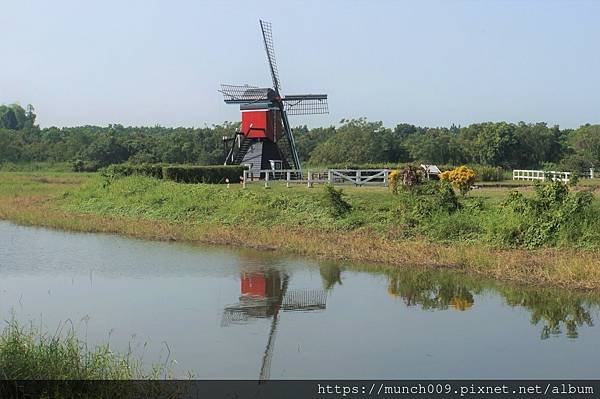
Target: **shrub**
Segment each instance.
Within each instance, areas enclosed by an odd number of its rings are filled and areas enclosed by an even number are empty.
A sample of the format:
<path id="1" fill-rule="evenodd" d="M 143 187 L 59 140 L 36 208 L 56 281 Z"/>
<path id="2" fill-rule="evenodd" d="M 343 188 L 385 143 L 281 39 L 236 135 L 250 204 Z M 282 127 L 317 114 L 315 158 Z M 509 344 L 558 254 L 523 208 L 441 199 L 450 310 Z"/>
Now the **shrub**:
<path id="1" fill-rule="evenodd" d="M 394 193 L 397 193 L 400 179 L 400 171 L 398 170 L 395 170 L 391 171 L 388 177 L 388 186 L 390 190 Z"/>
<path id="2" fill-rule="evenodd" d="M 440 212 L 450 214 L 460 209 L 461 205 L 454 191 L 448 182 L 441 181 L 431 181 L 419 187 L 415 192 L 415 214 L 421 216 L 419 217 L 428 216 Z"/>
<path id="3" fill-rule="evenodd" d="M 388 178 L 389 187 L 392 192 L 397 194 L 398 190 L 401 186 L 410 190 L 422 183 L 423 179 L 423 172 L 421 168 L 414 165 L 407 165 L 401 170 L 395 170 L 391 172 Z"/>
<path id="4" fill-rule="evenodd" d="M 441 234 L 434 234 L 431 229 L 438 229 L 440 217 L 448 218 L 462 207 L 454 191 L 448 182 L 438 181 L 429 181 L 410 191 L 401 190 L 398 194 L 398 206 L 389 214 L 396 224 L 403 226 L 402 233 L 405 237 L 411 236 L 412 234 L 420 232 L 426 236 L 438 238 Z M 447 239 L 449 238 L 446 234 L 443 238 Z"/>
<path id="5" fill-rule="evenodd" d="M 144 164 L 135 165 L 137 164 L 124 163 L 111 165 L 102 171 L 102 175 L 109 180 L 134 175 L 141 175 L 161 179 L 165 179 L 183 183 L 212 183 L 214 184 L 225 183 L 228 178 L 230 182 L 237 182 L 242 175 L 245 167 L 241 166 L 204 166 L 182 165 Z"/>
<path id="6" fill-rule="evenodd" d="M 244 166 L 235 165 L 229 166 L 194 166 L 183 165 L 179 166 L 167 166 L 162 169 L 163 173 L 163 178 L 174 181 L 184 183 L 208 183 L 215 184 L 226 183 L 227 178 L 231 182 L 239 182 L 245 168 Z"/>
<path id="7" fill-rule="evenodd" d="M 102 173 L 102 175 L 110 179 L 135 175 L 141 175 L 161 179 L 163 178 L 163 164 L 141 164 L 137 165 L 126 163 L 123 164 L 114 164 L 107 167 Z"/>
<path id="8" fill-rule="evenodd" d="M 454 187 L 458 189 L 463 196 L 467 194 L 473 184 L 475 180 L 476 174 L 473 170 L 465 166 L 461 166 L 454 169 L 441 173 L 438 177 L 442 180 L 450 182 Z"/>
<path id="9" fill-rule="evenodd" d="M 76 159 L 78 160 L 73 161 L 71 165 L 71 167 L 72 171 L 77 172 L 95 172 L 99 169 L 99 165 L 94 161 L 84 161 L 80 159 Z"/>
<path id="10" fill-rule="evenodd" d="M 594 196 L 589 192 L 570 192 L 568 185 L 556 180 L 550 184 L 544 185 L 538 184 L 535 188 L 535 198 L 527 198 L 517 191 L 513 191 L 503 205 L 513 210 L 520 218 L 520 224 L 514 229 L 512 234 L 515 244 L 521 244 L 531 248 L 539 247 L 545 245 L 556 245 L 561 235 L 575 236 L 580 235 L 582 226 L 586 224 L 586 217 Z"/>
<path id="11" fill-rule="evenodd" d="M 493 182 L 505 180 L 505 172 L 503 168 L 499 167 L 492 167 L 482 166 L 476 168 L 477 181 L 489 182 Z"/>
<path id="12" fill-rule="evenodd" d="M 343 189 L 336 189 L 331 185 L 328 184 L 324 186 L 324 199 L 328 207 L 330 213 L 333 217 L 337 218 L 341 217 L 345 215 L 352 210 L 352 206 L 344 199 Z"/>

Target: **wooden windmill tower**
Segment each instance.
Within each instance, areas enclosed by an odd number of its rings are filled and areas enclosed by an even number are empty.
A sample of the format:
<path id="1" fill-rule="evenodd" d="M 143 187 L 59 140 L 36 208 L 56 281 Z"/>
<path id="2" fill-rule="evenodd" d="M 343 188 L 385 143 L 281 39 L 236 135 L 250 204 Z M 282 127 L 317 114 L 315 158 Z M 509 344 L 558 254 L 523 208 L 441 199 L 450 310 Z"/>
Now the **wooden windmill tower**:
<path id="1" fill-rule="evenodd" d="M 220 91 L 223 95 L 226 104 L 239 104 L 242 115 L 241 131 L 233 137 L 223 137 L 226 147 L 226 155 L 225 164 L 247 164 L 253 172 L 263 169 L 301 169 L 293 133 L 288 120 L 288 115 L 328 114 L 327 94 L 282 95 L 277 65 L 275 59 L 271 23 L 260 20 L 260 24 L 268 63 L 272 79 L 273 88 L 263 88 L 246 85 L 241 86 L 222 84 Z"/>
<path id="2" fill-rule="evenodd" d="M 288 290 L 290 275 L 275 269 L 261 270 L 241 273 L 241 293 L 238 304 L 227 306 L 224 310 L 221 325 L 224 327 L 237 324 L 244 324 L 253 319 L 260 319 L 271 318 L 271 322 L 266 346 L 263 355 L 259 375 L 259 381 L 269 380 L 271 360 L 273 355 L 280 311 L 317 311 L 326 309 L 326 294 L 322 289 L 310 290 Z"/>

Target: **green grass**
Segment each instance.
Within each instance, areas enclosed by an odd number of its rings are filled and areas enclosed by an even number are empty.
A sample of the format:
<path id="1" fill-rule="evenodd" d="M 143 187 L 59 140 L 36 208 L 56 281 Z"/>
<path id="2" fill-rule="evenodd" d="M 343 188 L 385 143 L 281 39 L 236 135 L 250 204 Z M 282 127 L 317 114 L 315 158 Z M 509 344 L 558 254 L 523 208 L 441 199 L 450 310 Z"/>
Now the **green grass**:
<path id="1" fill-rule="evenodd" d="M 72 164 L 68 162 L 37 162 L 19 163 L 5 162 L 0 164 L 0 171 L 5 172 L 32 172 L 36 171 L 41 172 L 72 172 Z"/>
<path id="2" fill-rule="evenodd" d="M 269 190 L 260 184 L 249 184 L 245 191 L 238 185 L 188 185 L 138 176 L 130 176 L 108 182 L 99 177 L 92 178 L 80 188 L 66 193 L 60 201 L 60 206 L 67 211 L 199 225 L 252 226 L 270 227 L 274 226 L 303 227 L 323 231 L 351 231 L 364 228 L 387 235 L 401 231 L 401 237 L 421 237 L 431 241 L 446 243 L 466 242 L 486 244 L 496 247 L 519 247 L 518 240 L 511 240 L 511 234 L 517 234 L 525 222 L 535 224 L 534 218 L 526 220 L 503 205 L 511 190 L 494 188 L 473 190 L 469 196 L 460 199 L 461 208 L 455 212 L 440 210 L 438 204 L 430 201 L 431 196 L 419 197 L 393 194 L 381 187 L 344 187 L 344 197 L 352 207 L 348 213 L 336 216 L 325 196 L 325 190 L 318 186 L 308 188 L 299 185 L 288 188 L 281 184 L 274 184 Z M 600 248 L 600 222 L 592 215 L 600 209 L 600 202 L 597 198 L 574 234 L 560 229 L 554 246 Z M 521 188 L 527 198 L 533 196 L 533 188 Z"/>
<path id="3" fill-rule="evenodd" d="M 63 334 L 49 335 L 32 326 L 25 327 L 13 319 L 6 325 L 0 336 L 0 375 L 3 379 L 16 380 L 29 380 L 33 379 L 52 380 L 121 380 L 159 378 L 162 370 L 158 365 L 149 372 L 143 370 L 141 361 L 137 359 L 130 353 L 124 355 L 113 352 L 107 344 L 96 346 L 90 349 L 87 344 L 76 336 L 72 330 Z"/>
<path id="4" fill-rule="evenodd" d="M 244 225 L 269 226 L 273 225 L 314 227 L 319 229 L 346 230 L 352 226 L 369 224 L 375 226 L 378 220 L 385 224 L 387 219 L 386 215 L 395 199 L 386 192 L 367 190 L 361 192 L 357 190 L 348 190 L 354 209 L 349 217 L 337 218 L 330 215 L 326 205 L 323 188 L 287 187 L 275 184 L 271 189 L 265 189 L 261 184 L 249 185 L 247 190 L 243 190 L 237 185 L 232 185 L 229 189 L 224 185 L 188 185 L 136 176 L 132 176 L 113 181 L 105 186 L 101 178 L 95 178 L 81 188 L 68 193 L 61 201 L 63 208 L 72 211 L 196 224 Z M 378 206 L 372 206 L 377 202 Z"/>
<path id="5" fill-rule="evenodd" d="M 344 197 L 352 209 L 342 215 L 335 215 L 321 185 L 310 188 L 300 184 L 288 188 L 283 184 L 274 183 L 267 190 L 262 183 L 248 184 L 246 191 L 238 184 L 233 184 L 228 188 L 224 185 L 183 184 L 139 176 L 132 176 L 109 180 L 97 174 L 51 173 L 0 173 L 0 197 L 21 197 L 53 196 L 52 205 L 70 212 L 199 226 L 203 225 L 239 227 L 277 227 L 304 228 L 322 232 L 350 232 L 359 229 L 367 229 L 395 239 L 420 238 L 433 242 L 453 244 L 457 242 L 478 243 L 498 248 L 510 248 L 522 246 L 513 236 L 537 221 L 533 218 L 525 219 L 506 208 L 503 204 L 511 191 L 517 189 L 528 198 L 534 197 L 534 187 L 485 187 L 472 190 L 467 197 L 460 199 L 461 208 L 455 212 L 440 211 L 435 203 L 428 204 L 429 197 L 394 195 L 384 187 L 343 187 Z M 600 199 L 595 198 L 585 216 L 577 226 L 561 226 L 551 246 L 595 249 L 600 248 L 600 221 L 592 215 L 600 213 Z M 583 180 L 579 190 L 588 190 L 596 181 Z M 423 207 L 429 207 L 423 215 Z"/>
<path id="6" fill-rule="evenodd" d="M 0 197 L 16 197 L 42 195 L 46 196 L 59 194 L 79 186 L 90 178 L 96 174 L 85 173 L 58 172 L 0 172 Z"/>

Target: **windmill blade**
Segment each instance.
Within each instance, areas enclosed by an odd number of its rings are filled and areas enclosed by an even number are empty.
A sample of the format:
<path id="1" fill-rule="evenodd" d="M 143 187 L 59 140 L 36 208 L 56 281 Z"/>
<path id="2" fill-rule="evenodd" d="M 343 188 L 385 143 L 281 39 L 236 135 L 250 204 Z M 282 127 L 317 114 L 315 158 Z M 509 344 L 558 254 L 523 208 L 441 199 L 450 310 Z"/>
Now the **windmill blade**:
<path id="1" fill-rule="evenodd" d="M 232 104 L 237 104 L 250 103 L 260 101 L 271 101 L 275 96 L 275 92 L 269 88 L 260 88 L 255 86 L 243 85 L 235 85 L 221 84 L 221 89 L 218 91 L 223 94 L 225 103 Z"/>
<path id="2" fill-rule="evenodd" d="M 328 107 L 327 94 L 309 94 L 307 95 L 291 95 L 287 96 L 283 99 L 286 112 L 291 115 L 327 114 L 329 112 Z"/>
<path id="3" fill-rule="evenodd" d="M 260 20 L 260 24 L 264 42 L 266 54 L 269 65 L 273 83 L 273 86 L 278 95 L 281 90 L 281 86 L 279 78 L 278 70 L 275 58 L 273 39 L 271 25 L 271 23 L 266 21 Z"/>

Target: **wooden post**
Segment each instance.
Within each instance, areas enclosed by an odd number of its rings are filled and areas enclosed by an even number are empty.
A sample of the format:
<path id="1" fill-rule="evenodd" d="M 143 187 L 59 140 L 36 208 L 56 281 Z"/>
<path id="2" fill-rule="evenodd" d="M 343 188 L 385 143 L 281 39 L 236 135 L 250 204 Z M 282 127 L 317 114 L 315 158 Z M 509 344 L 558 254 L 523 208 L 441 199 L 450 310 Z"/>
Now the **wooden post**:
<path id="1" fill-rule="evenodd" d="M 590 179 L 594 179 L 594 168 L 592 168 L 594 167 L 590 168 Z"/>
<path id="2" fill-rule="evenodd" d="M 246 170 L 243 171 L 242 184 L 242 188 L 245 189 L 246 189 L 246 185 L 247 175 L 248 171 Z"/>
<path id="3" fill-rule="evenodd" d="M 333 174 L 331 170 L 328 170 L 328 183 L 331 185 L 333 185 Z"/>
<path id="4" fill-rule="evenodd" d="M 269 178 L 270 172 L 267 170 L 265 174 L 265 188 L 269 188 Z"/>
<path id="5" fill-rule="evenodd" d="M 361 172 L 362 171 L 358 170 L 356 172 L 356 184 L 360 186 L 361 184 Z"/>
<path id="6" fill-rule="evenodd" d="M 388 172 L 390 172 L 386 169 L 384 169 L 384 173 L 383 180 L 384 187 L 388 187 Z"/>
<path id="7" fill-rule="evenodd" d="M 312 173 L 309 171 L 307 171 L 308 176 L 307 179 L 307 186 L 308 188 L 312 188 Z"/>
<path id="8" fill-rule="evenodd" d="M 286 187 L 288 188 L 290 187 L 291 173 L 292 172 L 288 171 L 286 173 Z"/>

